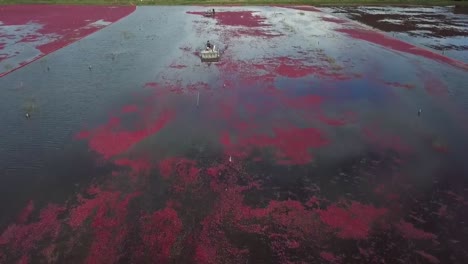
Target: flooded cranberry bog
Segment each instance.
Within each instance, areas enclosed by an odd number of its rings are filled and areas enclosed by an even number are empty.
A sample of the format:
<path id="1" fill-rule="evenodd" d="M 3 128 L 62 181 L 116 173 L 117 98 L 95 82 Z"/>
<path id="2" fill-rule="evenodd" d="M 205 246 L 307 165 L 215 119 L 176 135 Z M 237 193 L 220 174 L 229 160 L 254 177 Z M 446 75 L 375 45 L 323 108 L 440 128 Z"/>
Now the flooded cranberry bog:
<path id="1" fill-rule="evenodd" d="M 336 16 L 343 17 L 355 20 L 377 29 L 384 31 L 396 38 L 421 46 L 431 49 L 435 52 L 468 63 L 468 46 L 467 42 L 468 32 L 468 7 L 464 6 L 417 7 L 373 6 L 369 7 L 361 6 L 355 6 L 353 7 L 332 7 L 320 9 L 323 11 L 331 13 Z"/>
<path id="2" fill-rule="evenodd" d="M 7 41 L 29 37 L 30 32 L 39 32 L 37 38 L 57 36 L 39 43 L 24 44 L 32 53 L 17 52 L 9 41 L 0 50 L 9 61 L 24 67 L 1 77 L 0 171 L 0 263 L 411 263 L 466 263 L 468 239 L 467 221 L 468 187 L 466 158 L 468 125 L 467 64 L 423 48 L 417 47 L 354 22 L 311 7 L 218 7 L 215 17 L 204 17 L 205 7 L 139 7 L 125 10 L 113 20 L 105 19 L 105 11 L 72 26 L 43 33 L 47 20 L 23 20 L 8 24 L 0 19 L 2 32 L 8 31 Z M 99 31 L 69 41 L 69 45 L 48 55 L 38 46 L 67 39 L 62 32 L 79 32 L 98 20 Z M 223 53 L 219 62 L 201 63 L 199 53 L 208 39 Z M 14 24 L 22 30 L 9 31 Z"/>
<path id="3" fill-rule="evenodd" d="M 54 51 L 70 44 L 118 20 L 134 11 L 136 7 L 126 6 L 115 7 L 101 6 L 52 6 L 30 5 L 7 5 L 0 7 L 0 14 L 2 18 L 0 24 L 0 77 L 1 77 L 34 61 Z"/>

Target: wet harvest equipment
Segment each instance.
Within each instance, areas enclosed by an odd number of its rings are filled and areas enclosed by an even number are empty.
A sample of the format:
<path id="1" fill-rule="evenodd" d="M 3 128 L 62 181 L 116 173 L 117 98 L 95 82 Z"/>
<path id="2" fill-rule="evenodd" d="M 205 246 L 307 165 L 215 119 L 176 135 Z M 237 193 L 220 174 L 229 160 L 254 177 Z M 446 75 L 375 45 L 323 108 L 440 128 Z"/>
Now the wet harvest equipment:
<path id="1" fill-rule="evenodd" d="M 203 15 L 203 16 L 208 17 L 214 17 L 215 15 L 215 10 L 213 9 L 211 10 L 207 10 Z"/>
<path id="2" fill-rule="evenodd" d="M 214 44 L 211 48 L 207 47 L 200 52 L 201 61 L 204 62 L 215 62 L 219 61 L 220 57 L 220 53 L 218 49 L 217 49 L 215 45 Z"/>

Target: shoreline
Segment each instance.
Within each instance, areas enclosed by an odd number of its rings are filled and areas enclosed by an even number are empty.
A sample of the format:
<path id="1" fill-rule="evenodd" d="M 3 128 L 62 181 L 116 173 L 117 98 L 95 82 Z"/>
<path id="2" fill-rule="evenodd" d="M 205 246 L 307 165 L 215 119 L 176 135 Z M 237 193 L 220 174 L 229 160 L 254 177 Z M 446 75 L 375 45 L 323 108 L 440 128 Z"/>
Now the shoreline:
<path id="1" fill-rule="evenodd" d="M 0 6 L 5 5 L 98 5 L 124 5 L 147 6 L 233 6 L 290 6 L 301 5 L 327 7 L 334 6 L 384 6 L 391 5 L 397 7 L 412 7 L 435 6 L 463 6 L 468 7 L 468 1 L 426 1 L 420 0 L 406 1 L 406 3 L 402 3 L 402 1 L 388 0 L 381 1 L 371 0 L 370 1 L 364 0 L 352 1 L 354 0 L 334 1 L 321 1 L 317 0 L 307 1 L 282 1 L 284 0 L 275 1 L 257 0 L 241 1 L 234 3 L 231 1 L 220 0 L 216 1 L 203 1 L 177 0 L 173 1 L 167 0 L 156 1 L 146 0 L 141 1 L 135 0 L 116 0 L 112 1 L 104 0 L 87 0 L 83 1 L 67 0 L 43 0 L 39 1 L 31 0 L 4 0 L 0 2 Z"/>

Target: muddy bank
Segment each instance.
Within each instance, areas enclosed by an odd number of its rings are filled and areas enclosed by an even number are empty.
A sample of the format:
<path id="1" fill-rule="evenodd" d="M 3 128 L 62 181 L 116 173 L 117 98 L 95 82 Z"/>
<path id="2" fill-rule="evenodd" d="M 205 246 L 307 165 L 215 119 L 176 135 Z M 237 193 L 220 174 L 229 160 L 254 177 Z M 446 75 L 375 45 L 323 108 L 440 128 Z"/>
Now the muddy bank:
<path id="1" fill-rule="evenodd" d="M 468 62 L 468 18 L 466 7 L 392 7 L 380 6 L 378 7 L 350 7 L 324 8 L 323 10 L 339 16 L 345 17 L 359 22 L 388 33 L 391 36 L 422 46 L 429 48 L 447 56 L 466 62 Z"/>

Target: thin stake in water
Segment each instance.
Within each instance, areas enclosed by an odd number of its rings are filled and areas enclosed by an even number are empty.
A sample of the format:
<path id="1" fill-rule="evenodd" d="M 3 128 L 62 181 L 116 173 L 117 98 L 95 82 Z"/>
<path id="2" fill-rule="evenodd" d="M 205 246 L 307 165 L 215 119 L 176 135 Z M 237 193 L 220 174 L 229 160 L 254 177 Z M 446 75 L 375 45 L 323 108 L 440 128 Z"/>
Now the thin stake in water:
<path id="1" fill-rule="evenodd" d="M 198 90 L 197 95 L 197 106 L 199 106 L 199 103 L 200 93 Z"/>

